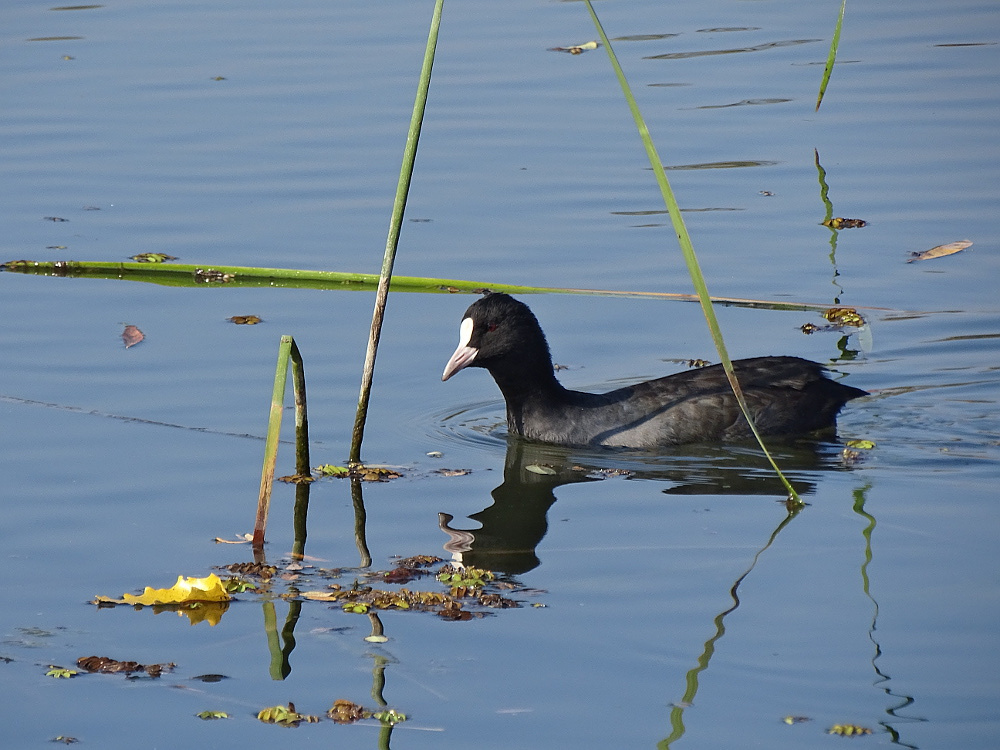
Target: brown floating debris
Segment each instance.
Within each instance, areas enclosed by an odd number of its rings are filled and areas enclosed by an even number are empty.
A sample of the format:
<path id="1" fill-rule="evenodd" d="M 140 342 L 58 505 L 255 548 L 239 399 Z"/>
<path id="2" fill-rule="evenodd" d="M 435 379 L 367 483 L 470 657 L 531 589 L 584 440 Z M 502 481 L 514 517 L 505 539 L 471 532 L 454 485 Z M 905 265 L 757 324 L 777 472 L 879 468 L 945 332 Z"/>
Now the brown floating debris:
<path id="1" fill-rule="evenodd" d="M 548 48 L 548 51 L 556 51 L 563 52 L 575 55 L 578 55 L 586 51 L 597 49 L 601 45 L 596 41 L 590 41 L 582 44 L 563 47 L 558 47 Z"/>
<path id="2" fill-rule="evenodd" d="M 359 464 L 347 467 L 325 464 L 314 468 L 322 476 L 327 476 L 343 478 L 355 478 L 370 482 L 382 482 L 401 477 L 401 473 L 385 467 L 369 466 Z"/>
<path id="3" fill-rule="evenodd" d="M 973 245 L 973 242 L 969 240 L 961 240 L 937 246 L 921 252 L 911 252 L 907 262 L 911 262 L 936 258 L 951 255 L 959 252 Z"/>
<path id="4" fill-rule="evenodd" d="M 277 478 L 277 481 L 293 484 L 308 484 L 314 482 L 315 478 L 310 475 L 285 475 Z"/>
<path id="5" fill-rule="evenodd" d="M 122 334 L 122 338 L 126 349 L 138 344 L 144 340 L 144 335 L 140 329 L 133 325 L 126 325 Z"/>
<path id="6" fill-rule="evenodd" d="M 194 281 L 197 283 L 227 283 L 235 279 L 235 274 L 218 271 L 214 269 L 207 269 L 197 268 L 194 273 Z"/>
<path id="7" fill-rule="evenodd" d="M 277 575 L 278 569 L 274 566 L 262 563 L 248 562 L 241 562 L 223 566 L 222 568 L 232 573 L 241 575 L 258 577 L 264 579 L 269 579 Z"/>
<path id="8" fill-rule="evenodd" d="M 348 700 L 342 699 L 336 699 L 327 713 L 328 717 L 338 724 L 347 724 L 355 722 L 365 718 L 365 711 L 363 707 Z"/>
<path id="9" fill-rule="evenodd" d="M 119 661 L 108 657 L 90 656 L 78 658 L 77 663 L 78 667 L 88 672 L 95 673 L 120 673 L 131 674 L 137 672 L 144 672 L 151 677 L 159 677 L 163 672 L 173 670 L 175 663 L 144 665 L 134 661 Z"/>
<path id="10" fill-rule="evenodd" d="M 835 217 L 821 223 L 824 225 L 834 229 L 861 228 L 867 226 L 866 220 Z"/>

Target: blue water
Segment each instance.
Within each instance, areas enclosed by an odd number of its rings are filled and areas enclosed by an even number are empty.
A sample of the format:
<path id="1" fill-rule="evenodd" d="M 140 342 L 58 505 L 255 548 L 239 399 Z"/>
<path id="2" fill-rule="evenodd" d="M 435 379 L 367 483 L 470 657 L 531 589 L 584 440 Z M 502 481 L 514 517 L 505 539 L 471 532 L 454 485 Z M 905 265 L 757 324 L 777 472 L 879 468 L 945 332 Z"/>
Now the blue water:
<path id="1" fill-rule="evenodd" d="M 641 2 L 596 4 L 659 148 L 713 295 L 869 307 L 870 341 L 798 330 L 817 314 L 719 307 L 732 356 L 787 352 L 830 363 L 873 395 L 845 409 L 839 435 L 877 443 L 856 463 L 844 464 L 839 443 L 778 453 L 809 505 L 790 521 L 770 474 L 751 451 L 682 449 L 665 457 L 544 451 L 521 462 L 632 471 L 582 484 L 504 479 L 503 403 L 485 372 L 473 370 L 439 383 L 469 296 L 399 294 L 390 298 L 365 443 L 365 460 L 405 468 L 405 478 L 363 488 L 374 568 L 391 568 L 393 555 L 446 554 L 437 513 L 450 513 L 454 528 L 498 531 L 505 503 L 522 503 L 514 530 L 545 530 L 514 572 L 522 607 L 465 623 L 414 612 L 383 613 L 387 644 L 368 644 L 369 620 L 317 602 L 303 602 L 287 679 L 271 680 L 261 599 L 245 594 L 214 628 L 147 610 L 98 610 L 85 602 L 250 559 L 250 550 L 210 541 L 251 530 L 278 336 L 292 333 L 306 358 L 313 463 L 346 461 L 373 299 L 367 292 L 175 287 L 0 273 L 0 453 L 4 458 L 5 604 L 0 631 L 0 677 L 9 717 L 0 733 L 6 747 L 33 747 L 60 734 L 100 747 L 378 745 L 377 726 L 308 725 L 284 733 L 255 721 L 256 711 L 281 702 L 321 715 L 337 697 L 372 706 L 372 668 L 387 658 L 385 700 L 411 717 L 390 738 L 396 747 L 820 747 L 834 723 L 868 726 L 881 746 L 993 748 L 997 734 L 997 484 L 1000 437 L 996 220 L 1000 163 L 997 130 L 1000 13 L 992 2 L 848 6 L 837 66 L 820 112 L 814 102 L 839 3 Z M 377 272 L 432 5 L 408 3 L 128 3 L 67 10 L 16 0 L 3 15 L 4 114 L 0 117 L 0 260 L 124 260 L 140 251 L 168 252 L 184 262 Z M 576 56 L 547 51 L 596 36 L 581 3 L 483 2 L 447 2 L 396 273 L 558 287 L 687 292 L 691 287 L 647 162 L 603 49 Z M 699 309 L 690 303 L 549 294 L 530 298 L 568 386 L 598 389 L 679 370 L 678 359 L 715 358 Z M 357 566 L 349 485 L 324 479 L 312 487 L 307 552 L 316 568 Z M 97 675 L 56 681 L 44 671 L 93 654 L 178 666 L 159 681 Z M 288 560 L 292 488 L 277 485 L 268 531 L 270 561 Z M 835 215 L 867 220 L 868 227 L 832 233 L 823 226 L 817 152 Z M 967 237 L 974 246 L 952 257 L 907 264 L 908 254 Z M 119 334 L 130 323 L 147 335 L 142 345 L 124 350 Z M 197 711 L 228 710 L 232 721 L 200 722 Z M 264 324 L 234 327 L 226 318 L 254 313 Z M 292 473 L 292 451 L 283 446 L 278 473 Z M 207 684 L 190 678 L 217 671 L 231 679 Z M 307 571 L 302 590 L 326 585 Z M 279 629 L 290 605 L 276 601 Z"/>

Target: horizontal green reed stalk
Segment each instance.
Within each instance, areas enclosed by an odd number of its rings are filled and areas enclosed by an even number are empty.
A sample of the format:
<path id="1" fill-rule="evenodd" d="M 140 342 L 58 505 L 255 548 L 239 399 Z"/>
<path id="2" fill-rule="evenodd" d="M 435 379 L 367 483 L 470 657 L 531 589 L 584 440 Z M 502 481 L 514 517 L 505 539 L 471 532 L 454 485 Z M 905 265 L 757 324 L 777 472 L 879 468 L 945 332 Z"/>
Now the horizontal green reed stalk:
<path id="1" fill-rule="evenodd" d="M 689 272 L 700 302 L 714 343 L 740 408 L 763 452 L 793 501 L 802 504 L 801 498 L 784 475 L 768 450 L 755 424 L 732 366 L 702 273 L 692 243 L 655 146 L 627 80 L 590 0 L 584 0 L 622 89 L 658 183 Z"/>
<path id="2" fill-rule="evenodd" d="M 373 291 L 380 280 L 378 274 L 231 266 L 75 261 L 39 261 L 19 260 L 0 265 L 0 271 L 66 278 L 99 278 L 132 281 L 182 287 L 267 287 L 278 288 L 337 289 L 349 291 Z M 526 286 L 491 282 L 394 275 L 390 283 L 390 290 L 396 292 L 453 294 L 457 293 L 478 294 L 486 290 L 520 294 L 575 294 L 620 297 L 633 297 L 692 302 L 700 301 L 697 295 L 681 293 Z M 807 303 L 725 297 L 711 297 L 713 304 L 784 311 L 823 312 L 831 306 L 824 303 Z M 210 280 L 199 272 L 210 271 L 221 276 Z M 890 310 L 882 307 L 857 307 L 866 310 Z"/>

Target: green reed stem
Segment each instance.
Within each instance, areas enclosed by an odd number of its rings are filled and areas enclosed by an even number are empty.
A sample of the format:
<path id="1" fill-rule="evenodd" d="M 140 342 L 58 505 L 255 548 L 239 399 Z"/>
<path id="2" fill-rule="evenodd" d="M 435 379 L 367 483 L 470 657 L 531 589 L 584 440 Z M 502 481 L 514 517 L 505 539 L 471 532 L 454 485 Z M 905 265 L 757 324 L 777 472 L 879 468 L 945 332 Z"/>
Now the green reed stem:
<path id="1" fill-rule="evenodd" d="M 281 338 L 273 387 L 269 415 L 256 518 L 253 539 L 253 547 L 258 550 L 263 548 L 268 516 L 282 420 L 289 359 L 292 342 L 292 337 L 286 335 Z"/>
<path id="2" fill-rule="evenodd" d="M 842 0 L 842 4 L 840 10 L 823 75 L 814 111 L 818 111 L 822 102 L 826 89 L 830 79 L 837 54 L 846 6 L 846 0 Z"/>
<path id="3" fill-rule="evenodd" d="M 38 261 L 20 260 L 0 264 L 0 271 L 64 278 L 98 278 L 153 283 L 165 286 L 228 288 L 256 287 L 370 291 L 377 287 L 380 277 L 376 274 L 272 268 L 225 266 L 198 266 L 190 264 L 164 264 L 76 261 Z M 392 292 L 455 294 L 481 294 L 484 289 L 515 294 L 574 294 L 697 302 L 697 295 L 685 293 L 527 286 L 480 281 L 394 275 L 389 283 Z M 787 311 L 824 312 L 831 306 L 825 303 L 810 303 L 712 296 L 711 301 L 718 305 Z M 196 274 L 207 269 L 225 276 L 208 282 Z M 856 309 L 889 311 L 889 308 L 856 306 Z"/>
<path id="4" fill-rule="evenodd" d="M 584 0 L 622 89 L 655 175 L 689 272 L 715 345 L 735 396 L 751 430 L 768 460 L 792 498 L 801 504 L 801 499 L 775 462 L 756 427 L 733 369 L 700 267 L 680 210 L 643 117 L 615 53 L 590 0 Z"/>
<path id="5" fill-rule="evenodd" d="M 253 541 L 255 551 L 262 550 L 266 530 L 284 408 L 284 401 L 289 365 L 292 371 L 295 418 L 296 473 L 301 476 L 309 476 L 310 466 L 308 443 L 308 427 L 304 367 L 301 355 L 293 338 L 289 335 L 283 335 L 280 340 L 269 415 Z"/>
<path id="6" fill-rule="evenodd" d="M 403 159 L 391 216 L 390 225 L 376 297 L 360 392 L 357 412 L 353 430 L 349 461 L 353 464 L 361 462 L 361 450 L 377 351 L 405 207 L 413 170 L 431 76 L 443 8 L 443 0 L 436 0 L 410 124 L 405 145 Z"/>

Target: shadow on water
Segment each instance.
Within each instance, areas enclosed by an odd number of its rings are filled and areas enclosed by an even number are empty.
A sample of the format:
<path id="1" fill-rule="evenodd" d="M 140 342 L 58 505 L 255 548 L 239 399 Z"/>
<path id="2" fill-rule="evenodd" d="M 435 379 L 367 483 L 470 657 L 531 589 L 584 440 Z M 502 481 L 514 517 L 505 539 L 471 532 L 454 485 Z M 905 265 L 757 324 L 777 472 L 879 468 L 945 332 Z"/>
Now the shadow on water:
<path id="1" fill-rule="evenodd" d="M 608 458 L 573 451 L 509 438 L 502 483 L 492 491 L 493 504 L 468 517 L 481 527 L 470 531 L 452 526 L 453 515 L 439 513 L 439 527 L 450 537 L 444 546 L 456 563 L 519 575 L 540 565 L 536 549 L 548 531 L 547 512 L 556 501 L 555 488 L 565 485 L 598 481 L 606 476 L 626 472 L 630 478 L 673 482 L 664 494 L 784 495 L 783 486 L 774 477 L 766 460 L 749 448 L 728 446 L 684 446 L 671 454 L 654 457 L 615 455 L 614 468 L 607 468 Z M 763 555 L 802 509 L 792 507 L 750 559 L 749 565 L 728 590 L 729 604 L 712 619 L 710 636 L 685 676 L 682 698 L 669 704 L 670 734 L 656 745 L 665 750 L 685 735 L 684 713 L 695 701 L 701 673 L 707 670 L 718 642 L 726 632 L 726 618 L 740 607 L 739 589 Z M 883 650 L 875 637 L 879 607 L 870 590 L 868 567 L 873 558 L 871 539 L 876 519 L 864 509 L 867 486 L 854 492 L 854 511 L 864 519 L 864 561 L 861 567 L 862 590 L 874 607 L 868 633 L 875 650 L 871 661 L 875 676 L 874 684 L 893 700 L 885 711 L 891 718 L 880 723 L 894 743 L 908 748 L 895 724 L 925 721 L 921 718 L 902 716 L 899 711 L 912 705 L 915 698 L 892 691 L 891 678 L 877 666 Z M 776 455 L 800 495 L 812 494 L 816 485 L 804 473 L 843 468 L 836 463 L 839 446 L 829 443 L 802 441 L 776 446 Z"/>
<path id="2" fill-rule="evenodd" d="M 876 636 L 879 609 L 879 605 L 872 592 L 868 568 L 873 560 L 872 536 L 877 524 L 876 518 L 865 510 L 865 504 L 870 485 L 866 485 L 854 491 L 854 512 L 865 520 L 866 524 L 862 531 L 864 542 L 864 561 L 860 568 L 860 573 L 863 592 L 872 604 L 872 617 L 869 628 L 868 636 L 874 648 L 871 664 L 876 677 L 873 685 L 880 688 L 893 702 L 885 711 L 891 718 L 880 723 L 892 739 L 893 744 L 914 748 L 918 746 L 903 742 L 900 731 L 896 728 L 896 724 L 928 721 L 924 718 L 903 715 L 901 711 L 911 706 L 915 701 L 914 697 L 896 692 L 891 684 L 892 677 L 881 668 L 878 663 L 883 654 L 882 648 Z"/>
<path id="3" fill-rule="evenodd" d="M 662 493 L 669 495 L 771 495 L 784 498 L 786 492 L 763 455 L 747 446 L 682 446 L 655 456 L 634 453 L 586 452 L 509 438 L 502 483 L 491 492 L 493 504 L 468 517 L 481 525 L 478 529 L 465 530 L 452 526 L 453 516 L 440 513 L 439 526 L 451 537 L 444 547 L 457 563 L 512 574 L 524 573 L 540 565 L 535 549 L 548 530 L 547 513 L 556 500 L 555 489 L 563 485 L 595 481 L 622 474 L 631 480 L 652 480 L 671 483 Z M 839 445 L 812 441 L 773 445 L 776 458 L 800 496 L 815 492 L 815 480 L 809 474 L 839 467 Z"/>
<path id="4" fill-rule="evenodd" d="M 624 475 L 630 480 L 670 481 L 664 494 L 784 495 L 781 483 L 769 480 L 767 463 L 750 449 L 737 446 L 688 446 L 657 457 L 620 453 L 588 453 L 509 438 L 502 483 L 491 492 L 493 503 L 468 518 L 480 524 L 478 529 L 468 530 L 452 527 L 453 516 L 439 513 L 439 526 L 449 537 L 443 548 L 452 555 L 453 563 L 513 575 L 525 573 L 541 564 L 535 550 L 548 531 L 547 513 L 556 500 L 555 491 L 559 486 L 598 481 L 609 476 Z M 739 589 L 780 534 L 800 513 L 801 507 L 792 507 L 748 560 L 747 567 L 728 588 L 726 605 L 705 627 L 709 635 L 691 667 L 684 673 L 680 699 L 668 702 L 667 734 L 656 746 L 666 750 L 686 734 L 684 712 L 694 704 L 702 673 L 706 671 L 726 628 L 726 619 L 741 606 Z M 864 552 L 860 572 L 863 592 L 874 606 L 867 634 L 875 649 L 870 662 L 875 673 L 874 686 L 892 700 L 884 711 L 890 718 L 880 723 L 896 745 L 916 747 L 903 741 L 898 726 L 926 720 L 899 713 L 915 703 L 915 698 L 892 690 L 891 677 L 878 666 L 884 651 L 876 638 L 879 607 L 871 591 L 868 569 L 873 559 L 872 538 L 877 519 L 864 509 L 868 486 L 855 490 L 853 510 L 863 521 Z M 799 442 L 776 446 L 779 459 L 787 467 L 798 492 L 808 495 L 815 489 L 807 473 L 842 468 L 836 461 L 838 445 L 819 442 Z M 285 680 L 291 672 L 291 657 L 295 647 L 295 629 L 301 614 L 302 601 L 290 599 L 287 619 L 279 631 L 273 595 L 264 597 L 264 623 L 271 654 L 271 679 Z M 366 638 L 372 646 L 372 695 L 380 709 L 385 709 L 386 668 L 395 661 L 377 645 L 387 640 L 378 613 L 368 612 L 372 633 Z M 349 480 L 355 514 L 354 535 L 360 557 L 359 570 L 370 566 L 372 557 L 366 542 L 367 515 L 364 504 L 363 484 L 358 478 Z M 298 487 L 295 509 L 296 557 L 303 554 L 309 485 Z M 381 721 L 380 746 L 388 748 L 394 722 Z"/>

